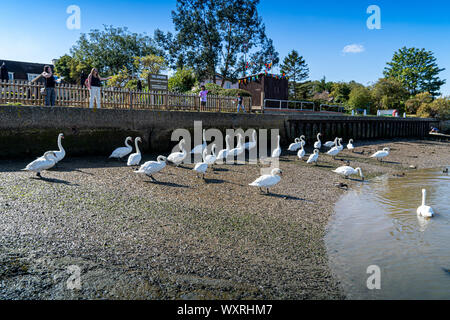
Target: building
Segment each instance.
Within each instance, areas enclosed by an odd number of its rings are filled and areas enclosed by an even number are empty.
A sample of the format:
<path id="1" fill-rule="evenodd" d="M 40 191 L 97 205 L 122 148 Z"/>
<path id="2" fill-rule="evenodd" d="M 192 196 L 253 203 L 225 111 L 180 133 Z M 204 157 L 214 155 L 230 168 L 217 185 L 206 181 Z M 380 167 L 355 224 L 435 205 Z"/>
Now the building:
<path id="1" fill-rule="evenodd" d="M 260 107 L 264 105 L 263 99 L 278 100 L 288 100 L 289 96 L 289 89 L 288 80 L 286 77 L 272 74 L 259 73 L 259 74 L 247 76 L 238 80 L 239 88 L 248 91 L 252 94 L 252 104 L 256 107 Z M 268 106 L 272 104 L 277 106 L 280 103 L 268 101 L 269 105 Z"/>
<path id="2" fill-rule="evenodd" d="M 49 65 L 54 71 L 54 66 L 51 64 L 47 64 L 35 63 L 15 61 L 5 60 L 0 60 L 0 66 L 4 61 L 8 72 L 9 80 L 24 81 L 31 81 L 42 73 L 45 65 Z"/>
<path id="3" fill-rule="evenodd" d="M 239 87 L 239 86 L 238 82 L 232 82 L 226 79 L 223 88 L 226 89 L 238 89 Z M 216 74 L 216 84 L 220 85 L 222 84 L 223 76 L 218 74 Z M 213 83 L 214 81 L 210 79 L 206 79 L 206 80 L 200 82 L 200 85 L 204 85 L 208 83 Z"/>

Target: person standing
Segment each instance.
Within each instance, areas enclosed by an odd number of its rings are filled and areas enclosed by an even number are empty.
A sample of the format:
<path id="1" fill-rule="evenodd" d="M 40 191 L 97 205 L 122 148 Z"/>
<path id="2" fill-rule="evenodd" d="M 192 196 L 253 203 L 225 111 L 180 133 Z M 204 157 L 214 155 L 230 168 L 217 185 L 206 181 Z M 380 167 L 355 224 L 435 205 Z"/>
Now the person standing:
<path id="1" fill-rule="evenodd" d="M 201 107 L 206 107 L 207 99 L 208 90 L 206 90 L 205 86 L 201 86 L 201 90 L 199 94 L 201 105 Z"/>
<path id="2" fill-rule="evenodd" d="M 87 88 L 89 89 L 90 93 L 90 108 L 92 109 L 94 106 L 94 100 L 96 101 L 97 107 L 97 108 L 101 109 L 101 81 L 105 81 L 111 79 L 112 77 L 103 78 L 99 76 L 98 70 L 95 68 L 93 68 L 87 80 Z"/>
<path id="3" fill-rule="evenodd" d="M 243 110 L 245 114 L 246 113 L 245 106 L 244 108 L 243 102 L 243 98 L 240 93 L 239 95 L 238 93 L 237 97 L 237 101 L 238 105 L 237 107 L 237 111 L 239 114 L 241 107 L 242 109 Z"/>
<path id="4" fill-rule="evenodd" d="M 140 79 L 138 79 L 137 84 L 137 91 L 142 91 L 142 83 Z"/>
<path id="5" fill-rule="evenodd" d="M 0 81 L 8 81 L 9 79 L 8 70 L 5 63 L 4 61 L 0 67 Z"/>

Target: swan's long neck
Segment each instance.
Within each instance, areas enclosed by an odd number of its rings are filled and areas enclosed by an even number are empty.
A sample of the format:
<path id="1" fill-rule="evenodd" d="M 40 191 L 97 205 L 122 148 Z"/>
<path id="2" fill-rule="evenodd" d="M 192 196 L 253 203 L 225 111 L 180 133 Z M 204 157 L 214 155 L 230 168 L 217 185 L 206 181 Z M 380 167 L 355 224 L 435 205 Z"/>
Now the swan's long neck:
<path id="1" fill-rule="evenodd" d="M 361 168 L 357 168 L 356 170 L 359 174 L 361 178 L 363 178 L 363 174 Z"/>
<path id="2" fill-rule="evenodd" d="M 158 162 L 160 163 L 165 161 L 165 157 L 163 156 L 158 156 L 157 161 Z"/>
<path id="3" fill-rule="evenodd" d="M 186 150 L 184 148 L 185 141 L 181 141 L 179 147 L 180 145 L 180 148 L 183 154 L 187 153 L 186 152 Z"/>
<path id="4" fill-rule="evenodd" d="M 128 137 L 125 141 L 125 145 L 129 148 L 131 148 L 131 146 L 128 141 L 129 141 Z"/>
<path id="5" fill-rule="evenodd" d="M 318 134 L 317 137 L 318 142 L 322 141 L 320 139 L 320 134 Z"/>
<path id="6" fill-rule="evenodd" d="M 426 200 L 426 194 L 427 194 L 425 189 L 423 189 L 422 192 L 422 206 L 425 206 Z"/>
<path id="7" fill-rule="evenodd" d="M 64 151 L 62 144 L 62 136 L 59 136 L 58 139 L 58 143 L 59 151 Z"/>
<path id="8" fill-rule="evenodd" d="M 135 141 L 136 153 L 140 154 L 141 153 L 139 148 L 138 143 L 139 141 L 136 139 Z"/>

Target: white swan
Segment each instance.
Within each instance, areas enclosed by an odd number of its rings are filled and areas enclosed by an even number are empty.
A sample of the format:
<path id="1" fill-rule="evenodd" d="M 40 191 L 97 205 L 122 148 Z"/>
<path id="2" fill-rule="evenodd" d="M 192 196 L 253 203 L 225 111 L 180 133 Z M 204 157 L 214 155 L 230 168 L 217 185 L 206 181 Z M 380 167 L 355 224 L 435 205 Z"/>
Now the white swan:
<path id="1" fill-rule="evenodd" d="M 334 172 L 347 178 L 351 175 L 354 175 L 359 174 L 363 181 L 365 179 L 363 174 L 361 168 L 357 168 L 355 169 L 349 166 L 342 166 L 333 171 Z"/>
<path id="2" fill-rule="evenodd" d="M 138 174 L 144 174 L 148 176 L 154 181 L 157 179 L 154 179 L 153 174 L 158 172 L 165 168 L 166 164 L 167 158 L 163 156 L 158 156 L 157 161 L 149 161 L 144 163 L 139 169 L 140 170 L 134 171 L 134 172 Z"/>
<path id="3" fill-rule="evenodd" d="M 225 138 L 226 148 L 222 150 L 217 154 L 216 161 L 218 161 L 226 159 L 230 150 L 230 136 L 228 135 L 227 134 Z"/>
<path id="4" fill-rule="evenodd" d="M 295 152 L 299 150 L 301 148 L 302 144 L 302 140 L 299 138 L 295 138 L 295 142 L 291 144 L 290 145 L 288 149 L 288 151 Z"/>
<path id="5" fill-rule="evenodd" d="M 386 147 L 381 151 L 379 151 L 372 155 L 371 158 L 375 158 L 379 161 L 382 161 L 382 159 L 388 156 L 389 156 L 390 148 Z"/>
<path id="6" fill-rule="evenodd" d="M 204 159 L 204 163 L 205 162 L 209 165 L 213 165 L 216 161 L 216 157 L 217 159 L 215 152 L 216 148 L 216 144 L 213 144 L 212 146 L 211 153 L 212 153 L 211 155 L 207 155 Z"/>
<path id="7" fill-rule="evenodd" d="M 243 136 L 240 134 L 238 134 L 238 143 L 236 147 L 236 148 L 230 150 L 228 153 L 227 157 L 231 157 L 233 158 L 238 156 L 242 154 L 245 150 L 244 146 L 243 145 Z"/>
<path id="8" fill-rule="evenodd" d="M 140 137 L 137 137 L 135 140 L 136 153 L 131 154 L 128 159 L 127 164 L 127 166 L 138 166 L 142 159 L 142 156 L 140 150 L 137 143 L 142 141 Z"/>
<path id="9" fill-rule="evenodd" d="M 304 159 L 303 158 L 306 154 L 305 149 L 304 151 L 304 146 L 302 145 L 300 150 L 298 151 L 297 155 L 300 160 Z"/>
<path id="10" fill-rule="evenodd" d="M 338 138 L 336 137 L 334 141 L 328 141 L 323 145 L 328 148 L 332 148 L 333 146 L 337 146 L 338 144 L 337 142 Z"/>
<path id="11" fill-rule="evenodd" d="M 313 163 L 317 164 L 317 163 L 319 156 L 319 150 L 317 149 L 315 149 L 313 155 L 312 153 L 307 161 L 307 164 L 309 164 Z"/>
<path id="12" fill-rule="evenodd" d="M 191 154 L 202 154 L 205 149 L 206 149 L 207 145 L 205 135 L 205 129 L 203 129 L 202 137 L 203 141 L 203 143 L 194 147 L 191 152 Z"/>
<path id="13" fill-rule="evenodd" d="M 58 136 L 57 145 L 58 143 L 59 150 L 57 151 L 52 151 L 55 155 L 54 160 L 55 158 L 55 163 L 57 163 L 59 162 L 65 157 L 66 153 L 62 145 L 62 143 L 61 139 L 64 139 L 64 134 L 62 133 L 61 132 Z M 44 159 L 45 159 L 43 155 L 41 158 Z M 52 155 L 51 157 L 53 157 Z"/>
<path id="14" fill-rule="evenodd" d="M 179 143 L 179 147 L 181 150 L 181 152 L 175 152 L 171 154 L 167 157 L 167 160 L 173 163 L 177 166 L 179 166 L 184 160 L 187 156 L 187 153 L 184 147 L 185 143 L 185 141 L 183 138 Z"/>
<path id="15" fill-rule="evenodd" d="M 353 151 L 355 148 L 353 144 L 354 140 L 352 139 L 350 139 L 348 144 L 347 145 L 347 149 L 353 152 Z"/>
<path id="16" fill-rule="evenodd" d="M 269 192 L 269 188 L 279 183 L 281 180 L 282 171 L 280 169 L 276 168 L 274 169 L 273 169 L 270 175 L 264 175 L 260 177 L 253 182 L 248 185 L 251 186 L 258 187 L 262 193 L 262 188 L 266 188 L 267 190 L 267 195 Z"/>
<path id="17" fill-rule="evenodd" d="M 305 136 L 304 135 L 300 136 L 300 138 L 302 147 L 304 147 L 306 145 Z"/>
<path id="18" fill-rule="evenodd" d="M 419 216 L 426 217 L 433 217 L 435 214 L 432 208 L 431 207 L 426 205 L 426 195 L 427 193 L 425 189 L 422 189 L 422 204 L 421 206 L 417 208 L 417 213 Z"/>
<path id="19" fill-rule="evenodd" d="M 257 133 L 255 129 L 252 134 L 252 141 L 250 141 L 244 144 L 244 148 L 247 150 L 250 150 L 256 147 L 257 145 Z"/>
<path id="20" fill-rule="evenodd" d="M 316 149 L 320 149 L 322 145 L 320 138 L 320 136 L 323 134 L 319 133 L 318 132 L 317 139 L 318 141 L 315 142 L 314 147 Z"/>
<path id="21" fill-rule="evenodd" d="M 32 162 L 27 165 L 26 168 L 22 169 L 24 171 L 31 171 L 36 172 L 38 177 L 42 178 L 40 172 L 47 170 L 55 166 L 56 162 L 56 154 L 52 151 L 47 151 L 43 156 L 38 158 Z"/>
<path id="22" fill-rule="evenodd" d="M 339 151 L 343 151 L 344 147 L 342 144 L 343 139 L 341 138 L 338 139 L 338 144 L 340 144 L 336 147 L 338 147 Z"/>
<path id="23" fill-rule="evenodd" d="M 279 158 L 280 156 L 282 151 L 280 145 L 280 139 L 281 139 L 279 135 L 278 134 L 277 141 L 277 148 L 273 150 L 272 154 L 272 158 Z"/>
<path id="24" fill-rule="evenodd" d="M 128 137 L 125 139 L 125 143 L 126 147 L 122 147 L 115 149 L 109 157 L 110 158 L 116 158 L 120 160 L 121 159 L 126 156 L 132 152 L 132 147 L 133 146 L 129 145 L 128 141 L 132 141 L 132 137 Z"/>
<path id="25" fill-rule="evenodd" d="M 198 174 L 200 174 L 202 175 L 202 179 L 204 179 L 205 174 L 208 168 L 208 164 L 205 159 L 206 159 L 207 149 L 204 149 L 203 154 L 203 162 L 198 163 L 194 166 L 193 171 L 196 171 L 198 178 Z"/>
<path id="26" fill-rule="evenodd" d="M 333 157 L 334 160 L 337 154 L 338 155 L 340 152 L 339 146 L 336 146 L 334 147 L 327 152 L 327 154 Z"/>

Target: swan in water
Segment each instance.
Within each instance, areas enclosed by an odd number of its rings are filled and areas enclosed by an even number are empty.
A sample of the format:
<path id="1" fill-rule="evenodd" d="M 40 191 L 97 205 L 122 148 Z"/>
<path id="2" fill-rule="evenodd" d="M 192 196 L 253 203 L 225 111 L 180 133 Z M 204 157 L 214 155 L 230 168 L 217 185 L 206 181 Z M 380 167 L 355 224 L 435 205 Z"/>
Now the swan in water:
<path id="1" fill-rule="evenodd" d="M 319 155 L 319 150 L 317 149 L 315 149 L 313 155 L 312 153 L 307 161 L 307 164 L 315 163 L 316 166 L 317 164 L 317 163 Z"/>
<path id="2" fill-rule="evenodd" d="M 298 151 L 297 155 L 300 160 L 304 159 L 303 158 L 306 154 L 305 149 L 304 151 L 304 146 L 302 145 L 300 150 Z"/>
<path id="3" fill-rule="evenodd" d="M 55 158 L 55 163 L 57 163 L 59 162 L 65 157 L 66 153 L 62 145 L 62 141 L 60 140 L 64 139 L 64 134 L 62 133 L 61 132 L 58 136 L 57 142 L 59 149 L 58 151 L 52 151 L 55 155 L 54 160 Z M 44 159 L 45 159 L 43 155 L 41 158 Z M 53 157 L 52 155 L 51 157 Z"/>
<path id="4" fill-rule="evenodd" d="M 375 158 L 379 161 L 382 161 L 382 159 L 388 156 L 390 151 L 390 148 L 386 147 L 381 151 L 379 151 L 372 155 L 371 158 Z"/>
<path id="5" fill-rule="evenodd" d="M 129 145 L 128 141 L 132 141 L 132 137 L 128 137 L 125 139 L 125 143 L 126 147 L 122 147 L 115 149 L 109 157 L 110 158 L 116 158 L 120 160 L 121 159 L 126 156 L 132 152 L 132 147 L 133 146 Z"/>
<path id="6" fill-rule="evenodd" d="M 257 134 L 256 130 L 253 130 L 252 137 L 252 141 L 250 141 L 244 144 L 244 148 L 247 150 L 250 150 L 256 147 L 257 145 Z"/>
<path id="7" fill-rule="evenodd" d="M 197 163 L 193 169 L 193 171 L 196 171 L 198 178 L 198 174 L 200 174 L 202 175 L 202 179 L 204 179 L 205 174 L 208 168 L 208 164 L 205 159 L 206 159 L 207 149 L 204 149 L 203 154 L 203 162 Z"/>
<path id="8" fill-rule="evenodd" d="M 144 163 L 139 169 L 140 170 L 134 171 L 134 172 L 138 174 L 144 174 L 148 176 L 154 181 L 156 181 L 156 180 L 153 176 L 153 174 L 159 172 L 166 167 L 166 164 L 167 158 L 163 156 L 158 156 L 157 161 L 149 161 Z"/>
<path id="9" fill-rule="evenodd" d="M 236 147 L 236 148 L 229 150 L 227 157 L 229 157 L 233 158 L 242 154 L 245 150 L 242 141 L 243 143 L 243 136 L 240 134 L 238 134 L 238 143 Z"/>
<path id="10" fill-rule="evenodd" d="M 225 160 L 227 157 L 230 150 L 230 136 L 228 135 L 227 134 L 225 138 L 226 148 L 220 151 L 219 152 L 216 158 L 216 161 Z"/>
<path id="11" fill-rule="evenodd" d="M 333 146 L 337 146 L 338 144 L 337 142 L 338 138 L 336 137 L 334 141 L 328 141 L 323 145 L 328 148 L 332 148 Z"/>
<path id="12" fill-rule="evenodd" d="M 364 180 L 365 179 L 363 174 L 361 168 L 357 168 L 355 169 L 349 166 L 342 166 L 333 171 L 334 172 L 347 178 L 351 175 L 354 175 L 359 174 L 362 180 Z"/>
<path id="13" fill-rule="evenodd" d="M 167 157 L 167 160 L 173 163 L 177 166 L 179 166 L 184 160 L 187 156 L 187 153 L 184 147 L 185 143 L 185 141 L 183 138 L 179 143 L 179 147 L 181 150 L 181 152 L 175 152 L 171 154 Z"/>
<path id="14" fill-rule="evenodd" d="M 273 150 L 272 154 L 272 158 L 279 158 L 281 154 L 282 151 L 280 145 L 280 137 L 278 134 L 277 141 L 277 148 Z"/>
<path id="15" fill-rule="evenodd" d="M 191 154 L 202 154 L 205 149 L 206 149 L 207 145 L 205 135 L 205 129 L 203 129 L 202 137 L 203 141 L 203 143 L 194 147 L 191 152 Z"/>
<path id="16" fill-rule="evenodd" d="M 142 141 L 140 137 L 138 137 L 135 139 L 135 143 L 136 153 L 131 154 L 128 159 L 127 164 L 127 166 L 137 166 L 141 162 L 142 156 L 140 150 L 137 143 Z"/>
<path id="17" fill-rule="evenodd" d="M 426 196 L 427 194 L 426 189 L 422 189 L 422 204 L 419 208 L 418 206 L 417 213 L 418 215 L 424 217 L 433 217 L 435 214 L 432 208 L 431 207 L 426 205 Z"/>
<path id="18" fill-rule="evenodd" d="M 347 145 L 347 149 L 353 152 L 353 151 L 355 148 L 353 144 L 354 140 L 352 139 L 350 139 L 348 144 Z"/>
<path id="19" fill-rule="evenodd" d="M 213 144 L 211 150 L 212 155 L 208 155 L 204 158 L 204 162 L 205 162 L 209 165 L 213 165 L 216 161 L 216 157 L 217 159 L 215 152 L 216 148 L 216 144 Z"/>
<path id="20" fill-rule="evenodd" d="M 314 147 L 316 149 L 320 149 L 322 145 L 320 138 L 321 135 L 322 137 L 322 134 L 320 133 L 318 133 L 317 138 L 318 141 L 315 142 Z"/>
<path id="21" fill-rule="evenodd" d="M 290 145 L 288 149 L 288 151 L 295 152 L 299 150 L 301 148 L 302 144 L 302 140 L 299 138 L 295 138 L 295 142 L 291 144 Z"/>
<path id="22" fill-rule="evenodd" d="M 267 190 L 267 194 L 269 194 L 269 188 L 279 183 L 281 180 L 282 171 L 280 169 L 276 168 L 272 170 L 270 175 L 264 175 L 260 177 L 253 182 L 249 184 L 249 186 L 253 186 L 259 188 L 261 192 L 263 192 L 262 188 L 266 188 Z"/>
<path id="23" fill-rule="evenodd" d="M 40 172 L 47 170 L 55 166 L 56 162 L 56 156 L 55 152 L 51 151 L 47 151 L 43 156 L 43 157 L 38 158 L 32 162 L 27 165 L 26 168 L 22 169 L 24 171 L 32 171 L 37 173 L 36 175 L 40 178 L 42 178 Z"/>

